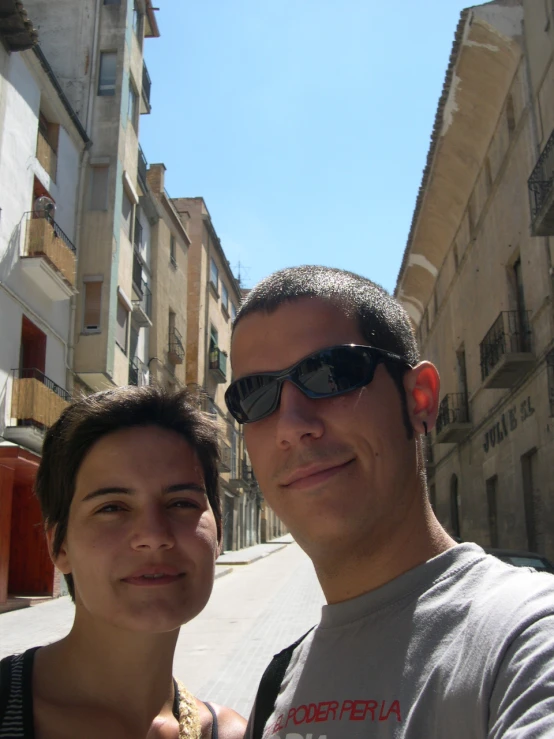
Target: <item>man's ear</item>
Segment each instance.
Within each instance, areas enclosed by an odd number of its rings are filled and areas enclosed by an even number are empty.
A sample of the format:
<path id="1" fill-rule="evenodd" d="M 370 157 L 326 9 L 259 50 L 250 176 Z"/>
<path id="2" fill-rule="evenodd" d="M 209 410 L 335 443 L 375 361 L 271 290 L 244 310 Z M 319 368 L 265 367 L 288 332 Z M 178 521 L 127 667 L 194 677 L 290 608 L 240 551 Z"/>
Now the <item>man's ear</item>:
<path id="1" fill-rule="evenodd" d="M 436 367 L 428 361 L 423 361 L 416 365 L 412 370 L 407 372 L 404 377 L 404 385 L 407 399 L 408 413 L 415 432 L 421 434 L 425 433 L 425 424 L 429 432 L 434 427 L 438 413 L 440 388 L 440 378 Z"/>
<path id="2" fill-rule="evenodd" d="M 53 526 L 48 528 L 45 531 L 49 556 L 55 566 L 64 574 L 70 574 L 72 569 L 70 564 L 65 539 L 58 554 L 54 554 L 54 542 L 57 526 Z"/>

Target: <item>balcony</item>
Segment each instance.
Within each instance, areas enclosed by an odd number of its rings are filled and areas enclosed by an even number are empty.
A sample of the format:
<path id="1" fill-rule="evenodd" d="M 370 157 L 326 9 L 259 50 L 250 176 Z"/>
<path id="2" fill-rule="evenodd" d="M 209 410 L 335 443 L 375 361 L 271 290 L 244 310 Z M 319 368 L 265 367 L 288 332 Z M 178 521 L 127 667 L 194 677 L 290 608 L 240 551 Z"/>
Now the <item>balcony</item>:
<path id="1" fill-rule="evenodd" d="M 180 332 L 174 327 L 171 327 L 169 333 L 168 360 L 174 365 L 183 363 L 185 352 Z"/>
<path id="2" fill-rule="evenodd" d="M 143 114 L 149 114 L 151 111 L 151 105 L 150 101 L 151 91 L 151 79 L 149 75 L 148 70 L 145 63 L 143 63 L 142 78 L 142 101 L 140 113 Z"/>
<path id="3" fill-rule="evenodd" d="M 231 488 L 235 493 L 245 489 L 249 490 L 255 481 L 252 466 L 244 458 L 241 460 L 240 473 L 237 477 L 231 477 L 229 483 Z"/>
<path id="4" fill-rule="evenodd" d="M 227 354 L 225 353 L 217 347 L 210 348 L 209 359 L 209 368 L 213 378 L 214 378 L 217 383 L 222 383 L 226 382 L 227 376 Z"/>
<path id="5" fill-rule="evenodd" d="M 466 393 L 452 393 L 444 396 L 439 407 L 439 411 L 436 423 L 436 443 L 456 443 L 463 440 L 472 429 L 472 425 L 469 420 L 469 413 Z"/>
<path id="6" fill-rule="evenodd" d="M 526 374 L 533 365 L 535 360 L 531 350 L 531 332 L 529 322 L 529 312 L 509 311 L 502 311 L 480 344 L 481 372 L 484 388 L 511 388 Z"/>
<path id="7" fill-rule="evenodd" d="M 129 385 L 140 386 L 149 385 L 149 374 L 147 365 L 140 360 L 136 355 L 129 363 Z"/>
<path id="8" fill-rule="evenodd" d="M 76 250 L 74 245 L 56 222 L 50 217 L 34 217 L 29 213 L 26 224 L 26 233 L 21 262 L 22 269 L 44 294 L 52 300 L 57 301 L 68 299 L 76 293 L 75 287 L 76 279 Z"/>
<path id="9" fill-rule="evenodd" d="M 48 174 L 54 183 L 56 182 L 57 168 L 57 153 L 42 132 L 38 130 L 36 157 L 38 161 Z"/>
<path id="10" fill-rule="evenodd" d="M 141 278 L 140 287 L 138 290 L 134 284 L 133 288 L 138 298 L 132 300 L 133 309 L 132 320 L 138 325 L 144 327 L 148 327 L 152 325 L 152 294 L 145 280 Z"/>
<path id="11" fill-rule="evenodd" d="M 220 439 L 219 446 L 220 451 L 219 470 L 221 472 L 230 472 L 232 467 L 231 452 L 231 446 L 224 440 Z"/>
<path id="12" fill-rule="evenodd" d="M 536 236 L 543 236 L 554 235 L 554 130 L 550 136 L 544 148 L 528 181 L 531 215 L 531 235 Z"/>
<path id="13" fill-rule="evenodd" d="M 138 149 L 137 170 L 137 174 L 141 185 L 144 191 L 146 190 L 147 184 L 147 174 L 148 166 L 147 161 L 141 147 L 139 145 Z"/>
<path id="14" fill-rule="evenodd" d="M 69 393 L 62 388 L 35 368 L 12 370 L 12 390 L 10 416 L 10 425 L 4 430 L 4 438 L 12 442 L 29 448 L 37 452 L 41 450 L 45 432 L 56 421 L 71 399 Z"/>

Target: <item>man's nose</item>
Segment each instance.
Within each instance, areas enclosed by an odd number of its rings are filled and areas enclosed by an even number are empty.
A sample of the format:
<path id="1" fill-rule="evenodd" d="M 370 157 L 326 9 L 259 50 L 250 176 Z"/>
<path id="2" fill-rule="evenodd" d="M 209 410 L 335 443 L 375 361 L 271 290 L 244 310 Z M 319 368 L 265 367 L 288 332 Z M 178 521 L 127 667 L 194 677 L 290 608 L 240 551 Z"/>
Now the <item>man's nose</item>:
<path id="1" fill-rule="evenodd" d="M 285 381 L 282 386 L 279 406 L 277 410 L 277 443 L 279 447 L 286 448 L 297 443 L 303 439 L 311 437 L 318 438 L 324 434 L 324 424 L 320 414 L 320 401 L 309 398 L 290 381 Z"/>
<path id="2" fill-rule="evenodd" d="M 163 549 L 169 549 L 174 546 L 175 540 L 171 523 L 170 518 L 164 506 L 152 506 L 138 513 L 135 520 L 132 538 L 132 547 L 138 549 L 150 549 L 154 550 Z"/>

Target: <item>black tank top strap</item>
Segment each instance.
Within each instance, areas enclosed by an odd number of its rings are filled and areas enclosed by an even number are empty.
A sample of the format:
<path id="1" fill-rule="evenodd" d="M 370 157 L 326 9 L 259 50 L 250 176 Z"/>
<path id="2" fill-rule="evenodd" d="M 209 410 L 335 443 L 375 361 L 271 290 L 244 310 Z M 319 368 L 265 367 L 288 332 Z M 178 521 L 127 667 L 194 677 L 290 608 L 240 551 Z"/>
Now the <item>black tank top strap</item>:
<path id="1" fill-rule="evenodd" d="M 178 685 L 176 680 L 173 678 L 174 691 L 173 712 L 173 714 L 177 721 L 179 721 L 179 710 L 180 698 Z"/>
<path id="2" fill-rule="evenodd" d="M 212 715 L 213 722 L 212 727 L 211 739 L 218 739 L 218 721 L 216 713 L 213 707 L 208 702 L 204 702 L 204 704 L 208 709 Z"/>

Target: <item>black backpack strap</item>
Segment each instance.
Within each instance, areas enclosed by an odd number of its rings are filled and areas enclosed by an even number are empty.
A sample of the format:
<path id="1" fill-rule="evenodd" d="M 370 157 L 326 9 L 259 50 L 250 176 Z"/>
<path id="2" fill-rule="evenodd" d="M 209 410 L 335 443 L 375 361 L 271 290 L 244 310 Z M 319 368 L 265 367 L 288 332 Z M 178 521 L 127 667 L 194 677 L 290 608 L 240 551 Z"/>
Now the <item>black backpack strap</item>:
<path id="1" fill-rule="evenodd" d="M 265 726 L 274 709 L 279 690 L 289 664 L 293 653 L 296 648 L 314 628 L 313 626 L 310 630 L 294 643 L 275 655 L 262 676 L 254 704 L 254 719 L 253 724 L 252 739 L 262 739 Z"/>
<path id="2" fill-rule="evenodd" d="M 4 717 L 10 693 L 13 656 L 8 656 L 0 661 L 0 728 L 1 726 L 3 717 Z"/>

